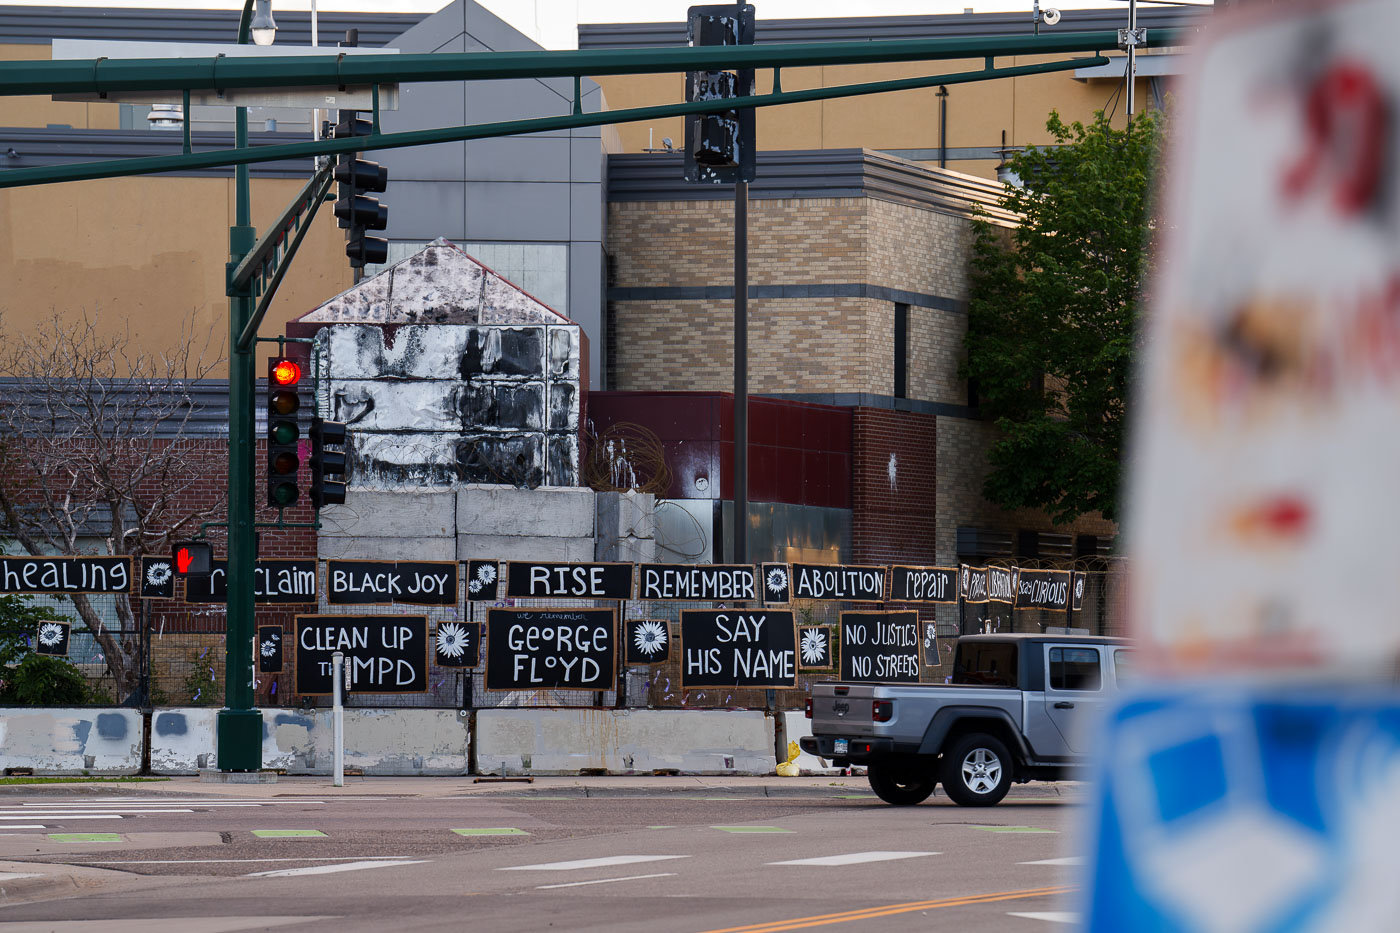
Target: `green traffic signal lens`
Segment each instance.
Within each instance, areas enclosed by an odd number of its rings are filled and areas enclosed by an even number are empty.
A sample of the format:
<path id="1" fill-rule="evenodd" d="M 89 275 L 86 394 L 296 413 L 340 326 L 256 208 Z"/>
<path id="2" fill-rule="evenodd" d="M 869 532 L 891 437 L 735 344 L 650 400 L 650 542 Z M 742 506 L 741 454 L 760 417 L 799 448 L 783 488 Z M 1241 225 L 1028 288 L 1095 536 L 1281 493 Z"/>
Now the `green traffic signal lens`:
<path id="1" fill-rule="evenodd" d="M 299 464 L 299 460 L 296 454 L 288 451 L 284 451 L 276 454 L 271 460 L 271 469 L 276 475 L 295 474 Z"/>
<path id="2" fill-rule="evenodd" d="M 273 424 L 270 431 L 270 438 L 272 443 L 282 445 L 293 444 L 299 439 L 299 429 L 295 423 L 287 421 L 280 421 Z"/>
<path id="3" fill-rule="evenodd" d="M 298 495 L 298 491 L 296 485 L 290 482 L 285 482 L 277 485 L 273 488 L 271 497 L 273 502 L 277 505 L 282 506 L 289 506 L 295 503 Z"/>

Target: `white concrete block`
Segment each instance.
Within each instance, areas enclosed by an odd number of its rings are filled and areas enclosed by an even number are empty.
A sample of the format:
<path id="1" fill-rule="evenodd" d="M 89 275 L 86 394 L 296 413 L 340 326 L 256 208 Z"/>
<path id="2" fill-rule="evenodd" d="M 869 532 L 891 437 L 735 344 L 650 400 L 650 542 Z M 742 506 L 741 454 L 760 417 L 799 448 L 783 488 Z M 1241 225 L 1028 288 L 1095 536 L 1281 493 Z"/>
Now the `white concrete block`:
<path id="1" fill-rule="evenodd" d="M 669 769 L 702 774 L 769 774 L 775 770 L 773 721 L 761 711 L 717 710 L 494 709 L 477 711 L 476 765 L 483 772 L 498 773 L 503 762 L 508 772 L 565 773 L 598 768 L 620 773 Z"/>
<path id="2" fill-rule="evenodd" d="M 216 752 L 217 748 L 216 729 L 218 708 L 192 708 L 157 709 L 152 712 L 151 768 L 154 773 L 165 775 L 197 774 L 200 770 L 217 768 Z"/>
<path id="3" fill-rule="evenodd" d="M 329 506 L 321 511 L 322 529 L 319 536 L 325 538 L 341 536 L 353 537 L 416 538 L 452 537 L 455 533 L 456 493 L 451 491 L 412 489 L 391 492 L 354 489 L 348 494 L 346 505 Z"/>
<path id="4" fill-rule="evenodd" d="M 532 490 L 506 486 L 469 485 L 459 488 L 457 495 L 457 530 L 459 534 L 535 537 L 593 538 L 595 516 L 594 493 L 591 489 L 570 487 L 542 487 Z"/>
<path id="5" fill-rule="evenodd" d="M 460 432 L 462 427 L 461 398 L 462 384 L 437 380 L 338 380 L 334 384 L 335 401 L 333 411 L 337 417 L 355 417 L 352 430 L 359 432 Z"/>
<path id="6" fill-rule="evenodd" d="M 405 776 L 465 774 L 467 766 L 467 721 L 453 709 L 389 709 L 353 708 L 345 710 L 345 763 L 368 774 Z M 264 709 L 263 767 L 284 768 L 290 773 L 329 774 L 333 767 L 334 744 L 333 713 L 328 708 L 309 712 Z"/>
<path id="7" fill-rule="evenodd" d="M 36 774 L 87 774 L 109 775 L 134 774 L 140 770 L 143 739 L 143 722 L 139 711 L 123 709 L 7 708 L 0 711 L 0 768 L 32 768 Z"/>
<path id="8" fill-rule="evenodd" d="M 320 536 L 317 543 L 318 550 L 317 555 L 321 560 L 340 559 L 350 560 L 407 561 L 452 561 L 456 559 L 457 542 L 455 536 L 441 537 L 360 537 Z"/>
<path id="9" fill-rule="evenodd" d="M 592 537 L 571 538 L 553 537 L 532 537 L 489 535 L 458 535 L 456 560 L 488 559 L 586 563 L 595 560 L 595 545 Z"/>
<path id="10" fill-rule="evenodd" d="M 787 741 L 800 743 L 801 738 L 811 735 L 811 723 L 802 711 L 787 711 L 783 713 Z M 829 762 L 801 750 L 796 763 L 803 774 L 836 774 L 840 771 L 832 766 Z"/>

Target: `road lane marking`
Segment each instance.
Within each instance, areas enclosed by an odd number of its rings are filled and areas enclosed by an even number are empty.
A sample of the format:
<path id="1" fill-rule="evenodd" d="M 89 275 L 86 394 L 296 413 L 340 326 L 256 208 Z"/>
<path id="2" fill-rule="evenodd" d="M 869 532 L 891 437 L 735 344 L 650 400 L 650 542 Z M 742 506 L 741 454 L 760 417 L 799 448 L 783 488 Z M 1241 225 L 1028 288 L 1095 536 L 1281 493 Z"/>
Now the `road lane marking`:
<path id="1" fill-rule="evenodd" d="M 840 866 L 854 864 L 896 860 L 937 855 L 942 853 L 923 851 L 870 851 L 865 852 L 773 862 L 766 864 L 773 865 L 828 866 Z"/>
<path id="2" fill-rule="evenodd" d="M 566 883 L 535 886 L 537 890 L 541 890 L 582 886 L 647 879 L 653 879 L 663 877 L 675 876 L 677 873 L 657 873 L 651 874 Z"/>
<path id="3" fill-rule="evenodd" d="M 1072 886 L 1054 886 L 1042 888 L 984 894 L 873 907 L 841 913 L 819 915 L 704 931 L 704 933 L 776 933 L 813 927 L 866 920 L 905 913 L 1002 901 L 1059 895 L 1073 891 Z"/>
<path id="4" fill-rule="evenodd" d="M 769 826 L 754 826 L 746 825 L 728 826 L 718 825 L 711 828 L 733 833 L 793 833 L 794 830 L 779 827 Z"/>
<path id="5" fill-rule="evenodd" d="M 1070 856 L 1066 857 L 1053 858 L 1023 862 L 1017 863 L 1023 865 L 1069 866 L 1079 866 L 1084 864 L 1085 860 L 1082 856 Z"/>
<path id="6" fill-rule="evenodd" d="M 52 813 L 28 813 L 24 814 L 12 814 L 0 815 L 0 819 L 19 819 L 42 818 L 53 820 L 76 820 L 80 821 L 91 820 L 102 820 L 121 819 L 125 817 L 115 814 L 74 814 Z"/>
<path id="7" fill-rule="evenodd" d="M 500 867 L 495 870 L 536 871 L 564 871 L 666 860 L 688 858 L 688 855 L 617 855 L 605 857 L 529 865 Z"/>
<path id="8" fill-rule="evenodd" d="M 408 856 L 357 856 L 353 857 L 288 857 L 232 859 L 204 859 L 200 860 L 188 859 L 160 860 L 98 859 L 75 860 L 74 864 L 94 865 L 107 864 L 225 864 L 248 863 L 305 862 L 349 862 L 371 860 L 384 860 L 407 859 Z"/>
<path id="9" fill-rule="evenodd" d="M 971 828 L 983 831 L 997 833 L 1051 834 L 1056 834 L 1058 831 L 1026 826 L 972 826 Z"/>
<path id="10" fill-rule="evenodd" d="M 12 881 L 27 878 L 41 877 L 42 875 L 38 873 L 22 873 L 0 872 L 0 882 Z"/>
<path id="11" fill-rule="evenodd" d="M 112 833 L 49 833 L 48 838 L 53 841 L 65 843 L 86 842 L 119 842 L 123 840 L 120 834 Z"/>
<path id="12" fill-rule="evenodd" d="M 450 831 L 462 836 L 530 836 L 529 832 L 517 828 L 503 827 L 494 828 L 455 828 Z"/>
<path id="13" fill-rule="evenodd" d="M 273 870 L 251 873 L 244 876 L 251 878 L 257 877 L 266 878 L 318 875 L 383 868 L 404 865 L 423 864 L 430 860 L 383 859 L 328 865 L 314 866 L 302 868 Z"/>
<path id="14" fill-rule="evenodd" d="M 326 833 L 313 829 L 263 829 L 251 831 L 254 836 L 260 838 L 326 838 Z"/>
<path id="15" fill-rule="evenodd" d="M 1080 919 L 1079 914 L 1071 912 L 1010 912 L 1009 916 L 1062 924 L 1077 924 Z"/>
<path id="16" fill-rule="evenodd" d="M 0 825 L 0 830 L 40 829 L 41 830 L 47 828 L 41 824 L 17 824 L 15 825 Z"/>
<path id="17" fill-rule="evenodd" d="M 53 807 L 48 809 L 29 809 L 0 811 L 0 818 L 26 818 L 36 816 L 49 816 L 70 815 L 80 817 L 86 817 L 96 814 L 131 814 L 154 813 L 193 813 L 193 809 L 186 808 L 148 809 L 121 808 L 78 809 Z"/>

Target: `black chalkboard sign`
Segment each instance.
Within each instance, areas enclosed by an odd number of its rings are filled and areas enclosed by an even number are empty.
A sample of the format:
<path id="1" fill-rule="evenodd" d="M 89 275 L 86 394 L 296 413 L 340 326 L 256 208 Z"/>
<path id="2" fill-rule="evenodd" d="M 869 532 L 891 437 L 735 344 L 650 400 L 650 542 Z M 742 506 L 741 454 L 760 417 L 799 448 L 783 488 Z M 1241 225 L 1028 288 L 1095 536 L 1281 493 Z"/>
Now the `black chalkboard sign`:
<path id="1" fill-rule="evenodd" d="M 889 600 L 894 602 L 913 603 L 951 603 L 957 600 L 957 572 L 954 568 L 911 566 L 891 566 Z"/>
<path id="2" fill-rule="evenodd" d="M 1066 611 L 1070 604 L 1070 572 L 1055 570 L 1030 570 L 1022 569 L 1019 574 L 1015 605 L 1015 609 L 1041 609 Z"/>
<path id="3" fill-rule="evenodd" d="M 38 625 L 34 646 L 35 652 L 42 655 L 67 656 L 69 651 L 71 624 L 67 622 L 55 621 L 41 621 Z"/>
<path id="4" fill-rule="evenodd" d="M 289 603 L 304 604 L 317 602 L 317 561 L 312 560 L 274 560 L 256 561 L 254 571 L 254 598 L 256 603 Z M 227 560 L 216 560 L 208 577 L 187 577 L 185 586 L 187 602 L 223 604 L 227 602 Z"/>
<path id="5" fill-rule="evenodd" d="M 987 590 L 987 601 L 1012 604 L 1016 601 L 1018 568 L 989 566 L 986 570 Z"/>
<path id="6" fill-rule="evenodd" d="M 364 693 L 422 693 L 428 690 L 428 623 L 426 617 L 401 615 L 379 616 L 310 615 L 296 617 L 296 689 L 302 695 L 330 695 L 333 689 L 332 655 L 341 650 L 350 660 L 349 690 Z"/>
<path id="7" fill-rule="evenodd" d="M 633 563 L 549 563 L 508 561 L 507 587 L 506 596 L 514 598 L 586 598 L 623 600 L 632 598 L 633 586 Z"/>
<path id="8" fill-rule="evenodd" d="M 467 601 L 495 601 L 498 597 L 500 582 L 500 563 L 495 560 L 472 560 L 467 563 Z"/>
<path id="9" fill-rule="evenodd" d="M 1083 607 L 1083 600 L 1085 592 L 1087 580 L 1086 574 L 1082 572 L 1074 572 L 1072 580 L 1071 611 L 1081 611 Z"/>
<path id="10" fill-rule="evenodd" d="M 879 682 L 918 682 L 920 678 L 920 630 L 917 610 L 887 612 L 843 612 L 840 619 L 841 633 L 840 679 L 844 681 Z"/>
<path id="11" fill-rule="evenodd" d="M 615 686 L 617 617 L 612 609 L 493 609 L 488 610 L 486 690 L 607 690 Z"/>
<path id="12" fill-rule="evenodd" d="M 327 602 L 331 604 L 378 604 L 401 603 L 419 605 L 455 606 L 457 599 L 457 578 L 458 566 L 457 562 L 361 561 L 328 560 L 327 565 L 326 590 Z"/>
<path id="13" fill-rule="evenodd" d="M 800 626 L 799 631 L 799 670 L 825 670 L 832 668 L 831 633 L 829 626 Z"/>
<path id="14" fill-rule="evenodd" d="M 0 593 L 29 594 L 70 593 L 129 593 L 132 589 L 132 558 L 128 556 L 106 557 L 57 556 L 53 557 L 0 557 Z"/>
<path id="15" fill-rule="evenodd" d="M 670 660 L 670 638 L 669 623 L 663 619 L 634 619 L 626 621 L 626 664 L 633 665 L 658 664 Z"/>
<path id="16" fill-rule="evenodd" d="M 754 565 L 728 565 L 640 564 L 637 597 L 642 600 L 738 601 L 752 602 L 760 599 Z"/>
<path id="17" fill-rule="evenodd" d="M 797 676 L 797 639 L 793 613 L 789 610 L 682 610 L 681 615 L 681 683 L 683 688 L 722 687 L 794 688 Z"/>
<path id="18" fill-rule="evenodd" d="M 921 623 L 922 629 L 922 648 L 924 664 L 933 667 L 939 666 L 942 661 L 937 636 L 937 623 L 933 620 L 925 620 Z"/>
<path id="19" fill-rule="evenodd" d="M 435 637 L 435 663 L 442 667 L 468 668 L 477 666 L 480 662 L 481 623 L 475 622 L 447 621 L 437 623 Z"/>
<path id="20" fill-rule="evenodd" d="M 283 627 L 279 625 L 269 625 L 257 627 L 257 656 L 259 673 L 281 673 L 284 665 L 283 634 Z"/>
<path id="21" fill-rule="evenodd" d="M 146 598 L 163 598 L 168 599 L 174 597 L 174 569 L 169 557 L 142 557 L 141 562 L 141 597 Z"/>
<path id="22" fill-rule="evenodd" d="M 885 600 L 885 568 L 880 566 L 796 564 L 791 564 L 793 580 L 791 595 L 795 599 L 808 599 L 876 602 Z"/>
<path id="23" fill-rule="evenodd" d="M 988 572 L 986 567 L 974 567 L 964 564 L 960 568 L 959 596 L 967 603 L 986 603 L 988 599 Z"/>
<path id="24" fill-rule="evenodd" d="M 787 563 L 762 563 L 760 567 L 763 588 L 762 601 L 771 604 L 788 604 L 791 600 L 791 569 Z"/>

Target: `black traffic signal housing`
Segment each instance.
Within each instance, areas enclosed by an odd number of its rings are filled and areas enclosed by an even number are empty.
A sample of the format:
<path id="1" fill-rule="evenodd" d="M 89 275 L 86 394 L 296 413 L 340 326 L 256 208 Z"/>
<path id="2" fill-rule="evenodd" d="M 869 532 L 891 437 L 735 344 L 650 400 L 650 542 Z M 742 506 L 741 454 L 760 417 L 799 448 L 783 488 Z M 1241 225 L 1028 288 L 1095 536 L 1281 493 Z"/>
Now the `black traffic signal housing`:
<path id="1" fill-rule="evenodd" d="M 172 563 L 177 575 L 186 577 L 211 575 L 213 567 L 212 546 L 209 542 L 193 541 L 174 543 L 172 547 Z"/>
<path id="2" fill-rule="evenodd" d="M 686 115 L 685 122 L 684 167 L 686 181 L 727 184 L 752 181 L 755 176 L 755 153 L 756 139 L 754 109 L 750 107 L 707 114 Z M 694 47 L 751 45 L 754 41 L 755 23 L 754 7 L 748 4 L 690 6 L 688 13 L 689 44 Z M 685 100 L 689 102 L 754 95 L 754 69 L 687 72 Z"/>
<path id="3" fill-rule="evenodd" d="M 317 417 L 312 419 L 310 427 L 311 451 L 310 460 L 311 476 L 310 499 L 312 506 L 317 509 L 330 504 L 343 504 L 346 498 L 346 483 L 342 480 L 327 480 L 327 475 L 343 477 L 347 474 L 347 458 L 343 448 L 347 442 L 347 431 L 345 423 L 323 420 Z M 328 445 L 341 447 L 341 450 L 326 450 Z"/>
<path id="4" fill-rule="evenodd" d="M 348 230 L 346 252 L 352 267 L 361 269 L 367 264 L 380 264 L 387 260 L 388 245 L 386 239 L 368 235 L 367 231 L 387 229 L 388 208 L 367 194 L 383 192 L 388 188 L 388 170 L 377 163 L 359 158 L 360 153 L 347 153 L 340 155 L 333 175 L 339 187 L 334 212 L 340 227 Z M 334 132 L 335 138 L 370 136 L 374 130 L 370 121 L 359 118 L 356 111 L 340 110 Z"/>
<path id="5" fill-rule="evenodd" d="M 298 442 L 301 436 L 296 417 L 301 406 L 299 387 L 302 376 L 301 365 L 293 360 L 282 357 L 269 360 L 267 414 L 267 489 L 269 506 L 283 508 L 293 506 L 299 497 L 297 478 L 299 465 Z"/>

